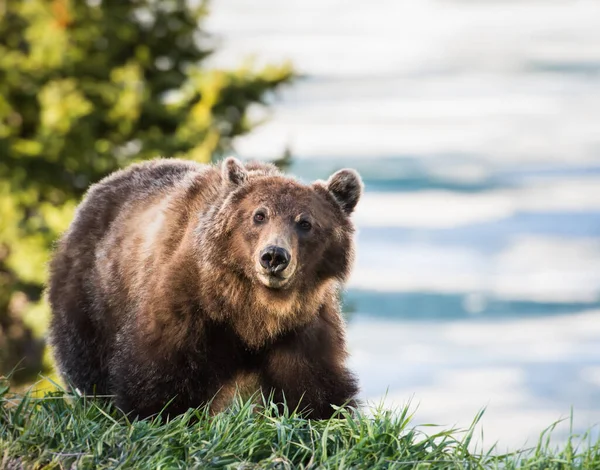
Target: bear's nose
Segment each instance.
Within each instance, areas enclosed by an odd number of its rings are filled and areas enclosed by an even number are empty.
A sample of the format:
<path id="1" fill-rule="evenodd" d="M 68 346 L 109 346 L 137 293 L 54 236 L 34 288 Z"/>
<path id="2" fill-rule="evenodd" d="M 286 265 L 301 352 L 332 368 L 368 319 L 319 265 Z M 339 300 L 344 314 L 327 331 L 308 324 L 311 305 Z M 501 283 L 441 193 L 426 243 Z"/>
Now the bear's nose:
<path id="1" fill-rule="evenodd" d="M 290 255 L 288 251 L 278 246 L 270 245 L 265 248 L 260 254 L 260 263 L 262 267 L 269 270 L 274 273 L 277 273 L 284 270 L 290 262 Z"/>

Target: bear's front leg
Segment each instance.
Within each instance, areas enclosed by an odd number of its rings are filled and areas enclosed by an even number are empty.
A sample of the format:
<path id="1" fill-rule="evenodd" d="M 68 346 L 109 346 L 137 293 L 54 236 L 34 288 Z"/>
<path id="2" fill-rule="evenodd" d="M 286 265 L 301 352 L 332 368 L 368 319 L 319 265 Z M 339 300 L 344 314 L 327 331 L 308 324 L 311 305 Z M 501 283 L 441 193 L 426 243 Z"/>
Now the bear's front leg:
<path id="1" fill-rule="evenodd" d="M 280 405 L 285 399 L 288 409 L 302 411 L 304 416 L 314 419 L 329 419 L 335 411 L 331 405 L 341 406 L 345 404 L 356 407 L 355 395 L 358 391 L 357 380 L 344 364 L 346 356 L 344 336 L 338 317 L 329 318 L 325 315 L 321 315 L 309 325 L 280 339 L 268 352 L 261 374 L 262 388 L 265 393 L 273 392 L 275 402 Z"/>

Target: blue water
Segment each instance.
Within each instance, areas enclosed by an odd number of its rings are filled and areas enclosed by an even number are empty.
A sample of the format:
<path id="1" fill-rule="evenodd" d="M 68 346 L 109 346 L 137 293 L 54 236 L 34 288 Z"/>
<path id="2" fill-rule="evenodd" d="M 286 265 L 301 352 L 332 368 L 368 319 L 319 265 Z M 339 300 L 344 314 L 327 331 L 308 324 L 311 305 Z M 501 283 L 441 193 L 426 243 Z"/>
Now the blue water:
<path id="1" fill-rule="evenodd" d="M 467 294 L 457 293 L 452 294 L 432 292 L 380 292 L 369 290 L 349 289 L 344 296 L 344 309 L 347 319 L 351 322 L 358 317 L 421 322 L 425 321 L 458 320 L 481 321 L 487 319 L 509 319 L 569 314 L 600 310 L 600 300 L 588 302 L 545 302 L 526 300 L 482 299 L 485 303 L 475 317 L 466 305 L 468 301 Z"/>

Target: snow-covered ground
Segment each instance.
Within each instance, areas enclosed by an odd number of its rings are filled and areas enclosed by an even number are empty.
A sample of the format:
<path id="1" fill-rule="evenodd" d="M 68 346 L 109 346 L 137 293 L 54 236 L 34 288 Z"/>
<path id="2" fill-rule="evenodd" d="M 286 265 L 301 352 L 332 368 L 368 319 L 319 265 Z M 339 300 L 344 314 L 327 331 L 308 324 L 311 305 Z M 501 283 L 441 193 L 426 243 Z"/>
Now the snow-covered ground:
<path id="1" fill-rule="evenodd" d="M 384 394 L 389 407 L 411 401 L 419 404 L 417 421 L 466 425 L 481 407 L 489 407 L 483 421 L 486 441 L 515 446 L 538 436 L 542 429 L 574 409 L 576 431 L 600 422 L 600 3 L 593 0 L 518 1 L 414 0 L 256 0 L 213 0 L 207 25 L 221 48 L 211 59 L 214 66 L 236 66 L 252 56 L 256 65 L 290 59 L 304 77 L 281 93 L 268 113 L 257 107 L 251 111 L 255 119 L 269 118 L 268 122 L 235 143 L 241 158 L 275 158 L 289 145 L 296 160 L 291 170 L 305 180 L 324 178 L 343 166 L 357 167 L 365 179 L 366 193 L 357 210 L 358 257 L 347 295 L 351 363 L 360 376 L 364 398 L 377 402 Z"/>

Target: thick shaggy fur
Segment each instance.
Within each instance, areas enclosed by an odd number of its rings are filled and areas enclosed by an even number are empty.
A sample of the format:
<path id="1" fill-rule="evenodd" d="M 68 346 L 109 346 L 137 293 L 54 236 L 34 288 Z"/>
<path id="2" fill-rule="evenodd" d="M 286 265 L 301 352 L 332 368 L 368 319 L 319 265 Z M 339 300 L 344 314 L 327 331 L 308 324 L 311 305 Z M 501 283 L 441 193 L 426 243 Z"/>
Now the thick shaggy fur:
<path id="1" fill-rule="evenodd" d="M 341 170 L 327 181 L 306 186 L 281 174 L 273 165 L 257 163 L 242 164 L 231 157 L 218 166 L 207 166 L 175 159 L 157 160 L 132 166 L 110 176 L 90 188 L 71 225 L 59 243 L 51 267 L 49 298 L 52 306 L 51 341 L 60 372 L 67 383 L 87 394 L 114 395 L 118 407 L 143 418 L 165 409 L 174 415 L 212 400 L 212 410 L 218 411 L 228 404 L 235 391 L 273 393 L 276 400 L 305 410 L 311 418 L 328 418 L 334 411 L 331 405 L 354 404 L 357 382 L 344 365 L 346 355 L 344 333 L 337 295 L 350 270 L 353 258 L 353 226 L 349 217 L 363 190 L 359 175 L 351 170 Z M 285 243 L 292 255 L 287 279 L 257 275 L 257 254 L 266 243 Z M 266 219 L 259 223 L 254 216 L 259 209 Z"/>

